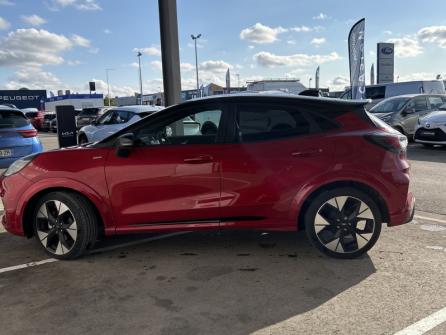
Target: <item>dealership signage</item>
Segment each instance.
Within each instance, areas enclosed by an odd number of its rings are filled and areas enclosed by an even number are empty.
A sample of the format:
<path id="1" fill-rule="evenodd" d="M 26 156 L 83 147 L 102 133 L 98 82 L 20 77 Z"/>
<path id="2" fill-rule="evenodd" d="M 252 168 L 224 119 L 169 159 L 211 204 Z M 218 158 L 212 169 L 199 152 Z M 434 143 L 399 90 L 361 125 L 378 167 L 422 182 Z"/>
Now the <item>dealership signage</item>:
<path id="1" fill-rule="evenodd" d="M 12 104 L 21 109 L 24 108 L 32 108 L 43 109 L 43 105 L 47 97 L 46 90 L 0 90 L 0 104 Z"/>
<path id="2" fill-rule="evenodd" d="M 393 43 L 378 43 L 377 48 L 377 65 L 378 63 L 377 72 L 377 84 L 394 83 L 394 55 L 395 49 Z"/>

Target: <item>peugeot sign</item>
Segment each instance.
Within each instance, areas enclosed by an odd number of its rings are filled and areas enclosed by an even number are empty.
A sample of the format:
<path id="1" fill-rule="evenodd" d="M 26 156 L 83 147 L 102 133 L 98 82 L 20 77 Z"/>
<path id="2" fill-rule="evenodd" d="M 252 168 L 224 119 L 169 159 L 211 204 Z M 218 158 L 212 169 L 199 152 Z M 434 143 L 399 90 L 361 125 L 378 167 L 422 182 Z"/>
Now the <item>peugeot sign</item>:
<path id="1" fill-rule="evenodd" d="M 27 90 L 0 90 L 0 105 L 5 104 L 11 104 L 15 105 L 18 109 L 28 108 L 32 108 L 43 109 L 43 104 L 47 97 L 46 90 Z"/>

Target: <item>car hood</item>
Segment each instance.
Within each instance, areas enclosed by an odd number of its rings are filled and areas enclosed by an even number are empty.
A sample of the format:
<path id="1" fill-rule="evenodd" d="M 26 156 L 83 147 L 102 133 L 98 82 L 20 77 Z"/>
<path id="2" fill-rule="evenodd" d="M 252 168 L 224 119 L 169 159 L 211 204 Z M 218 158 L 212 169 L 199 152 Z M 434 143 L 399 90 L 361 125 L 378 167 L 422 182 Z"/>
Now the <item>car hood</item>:
<path id="1" fill-rule="evenodd" d="M 421 119 L 422 122 L 441 123 L 446 123 L 446 111 L 438 111 L 430 113 Z"/>

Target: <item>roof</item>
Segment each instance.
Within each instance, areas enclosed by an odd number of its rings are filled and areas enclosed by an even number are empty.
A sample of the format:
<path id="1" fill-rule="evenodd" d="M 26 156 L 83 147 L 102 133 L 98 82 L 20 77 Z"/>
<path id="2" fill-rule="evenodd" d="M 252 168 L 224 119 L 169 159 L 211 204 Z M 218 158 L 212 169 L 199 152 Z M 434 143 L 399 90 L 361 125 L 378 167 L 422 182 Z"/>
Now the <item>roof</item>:
<path id="1" fill-rule="evenodd" d="M 443 94 L 435 93 L 437 94 L 423 93 L 419 93 L 415 94 L 408 94 L 395 96 L 387 98 L 384 100 L 388 100 L 400 98 L 412 98 L 420 96 L 444 96 Z"/>
<path id="2" fill-rule="evenodd" d="M 277 93 L 270 94 L 260 93 L 239 93 L 235 94 L 229 94 L 219 95 L 196 99 L 187 101 L 182 104 L 192 104 L 195 102 L 218 101 L 228 101 L 245 100 L 253 102 L 263 100 L 261 101 L 268 100 L 274 101 L 283 100 L 293 100 L 297 103 L 298 102 L 303 103 L 328 105 L 349 106 L 363 106 L 371 102 L 370 100 L 346 100 L 334 98 L 303 96 L 296 95 L 285 93 L 281 94 Z"/>
<path id="3" fill-rule="evenodd" d="M 116 110 L 123 110 L 132 112 L 138 114 L 140 113 L 153 112 L 159 111 L 165 108 L 165 107 L 160 106 L 144 105 L 130 105 L 128 106 L 124 106 L 114 107 L 111 109 Z"/>

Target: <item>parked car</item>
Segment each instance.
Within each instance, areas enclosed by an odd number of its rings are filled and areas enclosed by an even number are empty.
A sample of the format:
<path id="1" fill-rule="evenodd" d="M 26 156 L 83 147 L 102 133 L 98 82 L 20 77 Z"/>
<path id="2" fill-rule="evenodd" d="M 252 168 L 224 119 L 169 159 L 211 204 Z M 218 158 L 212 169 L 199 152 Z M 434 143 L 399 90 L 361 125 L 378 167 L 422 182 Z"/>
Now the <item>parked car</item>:
<path id="1" fill-rule="evenodd" d="M 28 119 L 30 120 L 33 127 L 37 129 L 37 130 L 41 130 L 44 120 L 44 114 L 42 111 L 38 111 L 38 110 L 34 108 L 30 108 L 28 109 L 24 109 L 22 110 L 25 114 Z"/>
<path id="2" fill-rule="evenodd" d="M 76 117 L 76 121 L 77 129 L 79 129 L 83 127 L 91 124 L 101 117 L 109 108 L 110 107 L 104 107 L 100 108 L 86 108 L 79 112 Z"/>
<path id="3" fill-rule="evenodd" d="M 0 106 L 0 168 L 8 168 L 12 163 L 25 156 L 32 154 L 40 153 L 43 149 L 42 145 L 37 136 L 37 131 L 30 123 L 22 111 L 5 106 Z"/>
<path id="4" fill-rule="evenodd" d="M 370 112 L 409 138 L 412 139 L 415 132 L 415 128 L 419 118 L 424 116 L 433 111 L 437 110 L 439 106 L 443 105 L 446 101 L 446 95 L 433 95 L 419 94 L 417 95 L 405 95 L 387 99 L 378 104 L 370 110 Z"/>
<path id="5" fill-rule="evenodd" d="M 80 129 L 78 136 L 78 143 L 82 144 L 99 141 L 109 136 L 148 115 L 152 113 L 163 109 L 164 107 L 145 105 L 137 105 L 133 106 L 126 106 L 108 109 L 104 114 L 91 124 Z M 82 113 L 79 117 L 81 117 Z"/>
<path id="6" fill-rule="evenodd" d="M 189 101 L 148 116 L 98 143 L 48 152 L 26 157 L 10 167 L 0 179 L 0 195 L 4 204 L 3 224 L 10 233 L 30 237 L 35 236 L 44 250 L 54 258 L 71 259 L 81 256 L 101 235 L 175 231 L 246 229 L 285 231 L 305 230 L 311 244 L 328 255 L 341 258 L 354 258 L 368 251 L 378 239 L 384 221 L 390 227 L 410 222 L 414 212 L 414 198 L 409 189 L 409 166 L 406 156 L 407 138 L 364 110 L 364 102 L 311 97 L 252 95 L 225 95 L 217 97 Z M 186 135 L 184 121 L 188 118 L 194 120 L 205 120 L 197 134 Z"/>
<path id="7" fill-rule="evenodd" d="M 425 116 L 419 119 L 416 129 L 414 138 L 416 142 L 421 143 L 427 147 L 432 147 L 436 145 L 441 145 L 446 146 L 446 103 L 445 105 L 440 106 L 437 111 L 432 112 Z"/>
<path id="8" fill-rule="evenodd" d="M 366 108 L 369 110 L 377 104 L 385 99 L 398 96 L 412 94 L 421 94 L 442 95 L 446 94 L 446 91 L 444 82 L 440 80 L 431 80 L 429 81 L 416 81 L 392 83 L 381 84 L 366 86 L 366 99 L 372 100 L 372 102 L 367 104 Z M 340 97 L 342 99 L 351 99 L 351 90 L 347 89 Z"/>
<path id="9" fill-rule="evenodd" d="M 56 118 L 56 114 L 55 113 L 47 112 L 48 113 L 44 113 L 44 118 L 41 129 L 43 131 L 50 131 L 51 129 L 51 121 L 55 119 Z"/>
<path id="10" fill-rule="evenodd" d="M 57 117 L 56 117 L 50 121 L 50 131 L 54 133 L 58 132 L 57 131 Z"/>

